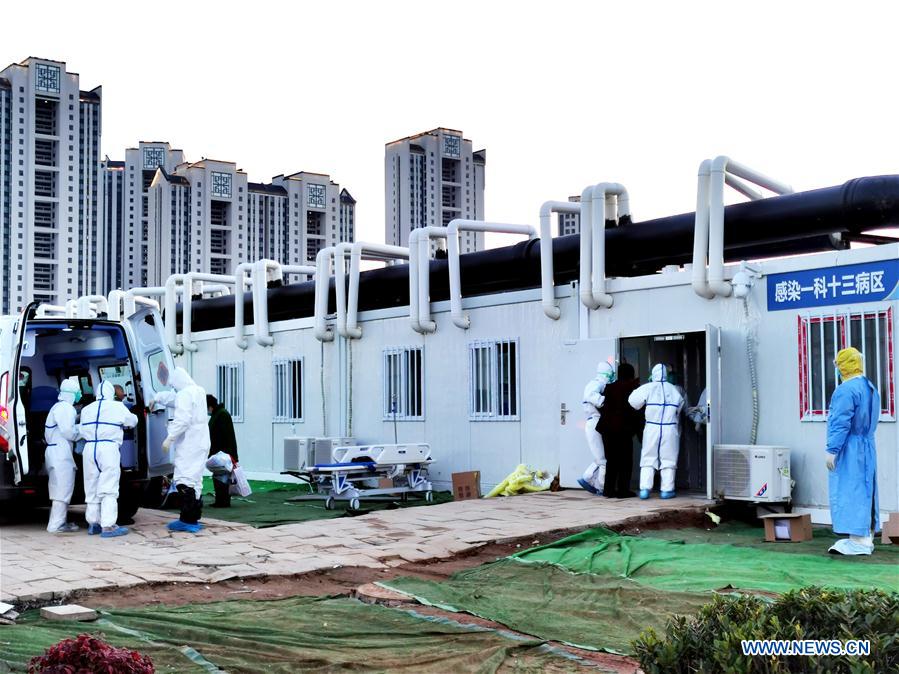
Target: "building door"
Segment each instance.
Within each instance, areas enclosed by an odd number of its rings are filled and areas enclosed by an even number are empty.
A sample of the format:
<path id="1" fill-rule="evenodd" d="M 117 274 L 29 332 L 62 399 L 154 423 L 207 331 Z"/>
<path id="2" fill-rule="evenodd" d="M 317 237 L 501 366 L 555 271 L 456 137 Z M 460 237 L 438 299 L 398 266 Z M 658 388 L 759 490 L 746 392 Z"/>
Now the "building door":
<path id="1" fill-rule="evenodd" d="M 586 416 L 582 409 L 583 392 L 586 385 L 596 372 L 597 365 L 601 360 L 609 361 L 617 369 L 618 338 L 590 339 L 567 343 L 563 346 L 558 378 L 559 402 L 559 465 L 561 487 L 577 487 L 577 480 L 592 460 L 587 444 L 584 431 Z"/>

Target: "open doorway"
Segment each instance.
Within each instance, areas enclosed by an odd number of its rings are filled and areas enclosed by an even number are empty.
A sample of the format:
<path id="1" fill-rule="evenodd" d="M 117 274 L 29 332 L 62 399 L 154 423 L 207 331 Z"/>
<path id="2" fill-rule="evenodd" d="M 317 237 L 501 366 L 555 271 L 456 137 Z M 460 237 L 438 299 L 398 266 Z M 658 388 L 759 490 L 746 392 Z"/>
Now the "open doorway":
<path id="1" fill-rule="evenodd" d="M 680 388 L 685 399 L 685 409 L 697 404 L 707 382 L 706 359 L 706 331 L 621 338 L 619 344 L 619 362 L 632 364 L 639 382 L 647 383 L 654 364 L 663 363 L 669 367 L 669 381 Z M 684 414 L 680 420 L 681 427 L 679 456 L 676 477 L 676 490 L 689 492 L 707 492 L 707 429 L 705 425 L 697 425 Z M 634 488 L 639 477 L 640 442 L 635 442 L 634 461 Z"/>

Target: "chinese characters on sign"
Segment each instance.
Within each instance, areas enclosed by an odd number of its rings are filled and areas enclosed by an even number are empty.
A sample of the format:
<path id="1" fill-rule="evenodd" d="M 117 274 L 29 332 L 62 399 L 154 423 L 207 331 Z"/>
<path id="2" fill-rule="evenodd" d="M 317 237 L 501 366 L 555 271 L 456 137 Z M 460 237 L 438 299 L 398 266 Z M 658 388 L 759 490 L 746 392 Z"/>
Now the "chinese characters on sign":
<path id="1" fill-rule="evenodd" d="M 899 291 L 899 260 L 887 261 L 822 269 L 775 274 L 768 277 L 768 311 L 786 309 L 896 299 Z"/>

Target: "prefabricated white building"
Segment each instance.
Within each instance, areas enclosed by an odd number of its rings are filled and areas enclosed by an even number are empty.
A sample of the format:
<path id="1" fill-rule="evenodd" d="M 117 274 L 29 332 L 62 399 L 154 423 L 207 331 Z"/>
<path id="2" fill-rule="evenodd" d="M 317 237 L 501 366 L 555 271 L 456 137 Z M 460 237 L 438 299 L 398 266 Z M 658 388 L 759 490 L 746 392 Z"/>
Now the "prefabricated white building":
<path id="1" fill-rule="evenodd" d="M 712 444 L 750 444 L 754 413 L 750 353 L 757 367 L 757 444 L 790 447 L 794 507 L 809 509 L 818 521 L 827 521 L 826 408 L 835 384 L 833 359 L 838 349 L 853 344 L 866 355 L 867 374 L 881 392 L 883 411 L 877 433 L 880 511 L 899 511 L 899 436 L 896 429 L 895 319 L 899 294 L 899 245 L 892 243 L 754 262 L 738 281 L 747 284 L 735 296 L 707 299 L 697 294 L 692 266 L 668 266 L 656 273 L 607 279 L 604 290 L 615 300 L 610 308 L 588 309 L 580 300 L 580 282 L 575 279 L 553 288 L 560 318 L 548 319 L 539 288 L 509 289 L 464 298 L 461 305 L 471 322 L 467 330 L 456 326 L 448 300 L 429 303 L 436 331 L 422 334 L 411 328 L 409 307 L 405 304 L 359 312 L 360 337 L 319 341 L 313 317 L 298 303 L 295 317 L 271 321 L 272 346 L 262 346 L 252 338 L 256 326 L 247 324 L 248 348 L 237 345 L 233 325 L 204 329 L 203 306 L 223 299 L 195 302 L 192 340 L 197 348 L 177 358 L 206 390 L 217 395 L 233 413 L 242 466 L 253 476 L 276 478 L 283 469 L 282 448 L 286 436 L 351 436 L 361 443 L 423 441 L 431 444 L 435 460 L 430 473 L 436 488 L 448 487 L 453 471 L 480 470 L 484 490 L 497 483 L 520 463 L 561 472 L 562 484 L 570 487 L 589 459 L 583 434 L 582 391 L 600 359 L 632 363 L 644 381 L 653 362 L 667 362 L 693 405 L 707 389 L 711 421 L 706 429 L 684 423 L 677 489 L 713 497 Z M 371 283 L 358 289 L 358 303 L 364 305 L 363 293 L 378 293 Z M 742 266 L 725 266 L 724 279 L 730 282 Z"/>

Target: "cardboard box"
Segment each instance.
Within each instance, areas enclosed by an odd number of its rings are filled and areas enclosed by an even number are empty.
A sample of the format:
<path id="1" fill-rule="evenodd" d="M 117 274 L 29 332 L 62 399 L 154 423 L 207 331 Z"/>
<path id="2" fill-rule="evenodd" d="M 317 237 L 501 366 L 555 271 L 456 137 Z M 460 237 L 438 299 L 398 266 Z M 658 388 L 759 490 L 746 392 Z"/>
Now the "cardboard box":
<path id="1" fill-rule="evenodd" d="M 885 544 L 894 544 L 899 545 L 899 513 L 888 513 L 888 519 L 882 523 L 882 542 Z"/>
<path id="2" fill-rule="evenodd" d="M 800 542 L 812 539 L 811 518 L 809 514 L 787 513 L 777 513 L 761 516 L 765 526 L 765 541 L 770 542 Z"/>
<path id="3" fill-rule="evenodd" d="M 454 500 L 463 500 L 480 498 L 480 471 L 467 471 L 469 472 L 452 473 L 452 479 Z"/>

